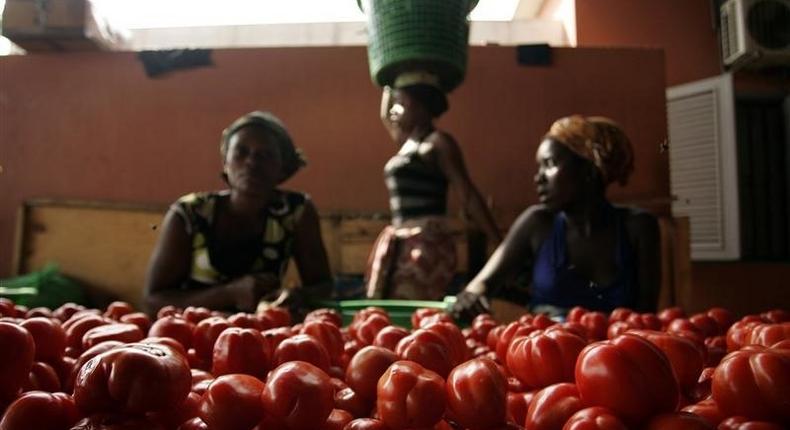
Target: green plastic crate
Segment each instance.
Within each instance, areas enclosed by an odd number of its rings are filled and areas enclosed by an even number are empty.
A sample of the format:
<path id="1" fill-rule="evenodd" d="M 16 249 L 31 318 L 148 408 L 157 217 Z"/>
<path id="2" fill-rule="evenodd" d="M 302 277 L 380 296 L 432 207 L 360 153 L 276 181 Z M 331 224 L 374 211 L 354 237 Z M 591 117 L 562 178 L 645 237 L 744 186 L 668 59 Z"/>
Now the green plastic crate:
<path id="1" fill-rule="evenodd" d="M 61 274 L 57 265 L 51 264 L 41 270 L 13 278 L 5 279 L 0 279 L 0 297 L 9 298 L 19 305 L 23 305 L 29 308 L 38 307 L 47 307 L 54 309 L 65 303 L 70 302 L 81 304 L 87 304 L 87 298 L 82 286 L 73 280 Z"/>
<path id="2" fill-rule="evenodd" d="M 358 0 L 361 9 L 366 13 L 368 34 L 368 56 L 371 79 L 380 86 L 392 85 L 396 77 L 404 71 L 421 70 L 430 72 L 438 76 L 443 90 L 448 92 L 460 85 L 466 74 L 469 26 L 468 14 L 477 5 L 477 0 Z"/>
<path id="3" fill-rule="evenodd" d="M 434 308 L 449 311 L 452 306 L 455 302 L 455 296 L 446 296 L 443 301 L 398 300 L 347 300 L 335 302 L 323 302 L 322 306 L 336 309 L 341 313 L 343 320 L 343 325 L 346 326 L 352 321 L 353 317 L 358 311 L 372 306 L 379 307 L 388 312 L 392 324 L 407 328 L 411 328 L 411 314 L 418 309 L 425 308 Z"/>

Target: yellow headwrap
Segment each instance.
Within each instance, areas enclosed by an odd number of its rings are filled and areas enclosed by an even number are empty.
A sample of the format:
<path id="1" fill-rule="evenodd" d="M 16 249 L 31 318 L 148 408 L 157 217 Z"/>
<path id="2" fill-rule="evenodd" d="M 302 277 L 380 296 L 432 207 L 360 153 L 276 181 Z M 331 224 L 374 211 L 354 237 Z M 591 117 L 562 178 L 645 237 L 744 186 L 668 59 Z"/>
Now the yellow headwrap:
<path id="1" fill-rule="evenodd" d="M 579 115 L 574 115 L 559 119 L 553 123 L 548 132 L 544 138 L 550 138 L 565 145 L 575 153 L 582 157 L 591 161 L 598 169 L 602 175 L 604 186 L 617 181 L 621 186 L 626 184 L 633 169 L 633 149 L 629 140 L 618 124 L 609 118 L 601 117 L 583 117 Z"/>

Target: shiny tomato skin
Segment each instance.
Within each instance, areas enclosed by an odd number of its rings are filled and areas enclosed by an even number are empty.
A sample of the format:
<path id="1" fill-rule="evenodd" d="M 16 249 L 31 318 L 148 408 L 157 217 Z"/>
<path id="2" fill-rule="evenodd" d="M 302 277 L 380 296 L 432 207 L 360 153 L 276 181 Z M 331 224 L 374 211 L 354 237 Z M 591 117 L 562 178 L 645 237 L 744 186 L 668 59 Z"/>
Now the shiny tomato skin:
<path id="1" fill-rule="evenodd" d="M 359 418 L 353 420 L 346 425 L 343 430 L 390 430 L 383 422 L 377 419 L 369 418 Z"/>
<path id="2" fill-rule="evenodd" d="M 667 333 L 649 330 L 633 330 L 628 332 L 634 334 L 646 339 L 661 350 L 666 356 L 678 381 L 681 390 L 685 393 L 689 393 L 694 389 L 697 384 L 699 376 L 702 371 L 705 364 L 705 350 L 691 340 L 675 335 Z"/>
<path id="3" fill-rule="evenodd" d="M 571 383 L 559 383 L 547 387 L 537 392 L 530 403 L 527 413 L 525 423 L 525 427 L 531 430 L 548 430 L 561 428 L 563 424 L 569 420 L 572 415 L 583 408 L 583 404 L 578 391 L 575 385 Z"/>
<path id="4" fill-rule="evenodd" d="M 155 321 L 150 328 L 148 335 L 152 337 L 169 337 L 178 341 L 187 350 L 192 347 L 193 332 L 195 324 L 183 318 L 175 316 L 166 316 Z"/>
<path id="5" fill-rule="evenodd" d="M 409 335 L 409 331 L 401 327 L 391 325 L 381 329 L 374 339 L 373 345 L 385 348 L 394 352 L 400 340 Z"/>
<path id="6" fill-rule="evenodd" d="M 446 404 L 445 381 L 437 374 L 412 361 L 402 360 L 394 363 L 387 369 L 378 381 L 377 390 L 377 411 L 380 418 L 387 426 L 393 430 L 420 428 L 430 427 L 438 423 L 445 412 Z"/>
<path id="7" fill-rule="evenodd" d="M 449 347 L 447 345 L 447 341 L 441 336 L 432 331 L 425 329 L 417 329 L 411 334 L 403 338 L 398 344 L 395 351 L 400 359 L 413 361 L 430 370 L 434 371 L 444 378 L 448 375 L 452 367 Z"/>
<path id="8" fill-rule="evenodd" d="M 611 411 L 602 407 L 588 407 L 578 411 L 571 416 L 562 428 L 562 430 L 627 430 L 626 425 Z"/>
<path id="9" fill-rule="evenodd" d="M 493 361 L 484 358 L 470 360 L 454 368 L 450 373 L 446 381 L 446 390 L 448 414 L 458 423 L 470 429 L 485 429 L 504 424 L 506 420 L 507 408 L 507 384 L 504 376 Z"/>
<path id="10" fill-rule="evenodd" d="M 787 404 L 790 397 L 790 355 L 771 349 L 742 349 L 726 356 L 715 370 L 712 381 L 712 396 L 723 413 L 728 416 L 742 415 L 751 419 L 790 423 L 790 409 Z"/>
<path id="11" fill-rule="evenodd" d="M 147 334 L 149 331 L 152 324 L 150 317 L 146 314 L 141 312 L 135 312 L 127 314 L 120 317 L 119 321 L 123 323 L 128 323 L 137 325 L 143 333 Z"/>
<path id="12" fill-rule="evenodd" d="M 329 372 L 330 362 L 330 358 L 326 349 L 319 340 L 310 335 L 304 334 L 300 334 L 288 338 L 280 342 L 274 351 L 272 358 L 272 366 L 276 367 L 288 362 L 295 361 L 302 361 L 310 363 L 319 368 L 325 372 Z"/>
<path id="13" fill-rule="evenodd" d="M 125 343 L 132 343 L 141 341 L 145 336 L 138 326 L 134 324 L 122 323 L 112 323 L 95 327 L 85 332 L 82 338 L 82 349 L 86 350 L 102 342 L 109 340 L 116 340 Z"/>
<path id="14" fill-rule="evenodd" d="M 79 413 L 71 396 L 64 393 L 48 393 L 40 391 L 32 391 L 22 395 L 11 404 L 3 415 L 0 424 L 0 430 L 58 430 L 70 428 L 79 418 Z"/>
<path id="15" fill-rule="evenodd" d="M 0 355 L 0 403 L 12 400 L 26 381 L 33 364 L 35 353 L 35 345 L 33 336 L 23 327 L 18 325 L 0 321 L 0 343 L 3 347 L 3 351 Z M 13 354 L 8 353 L 13 350 Z"/>
<path id="16" fill-rule="evenodd" d="M 332 322 L 323 320 L 314 320 L 303 323 L 300 333 L 313 336 L 326 350 L 329 356 L 331 365 L 340 365 L 344 346 L 344 342 L 342 334 L 339 327 Z"/>
<path id="17" fill-rule="evenodd" d="M 655 416 L 648 422 L 645 430 L 716 430 L 706 419 L 687 412 L 676 412 L 674 413 L 667 413 Z"/>
<path id="18" fill-rule="evenodd" d="M 202 320 L 195 325 L 192 334 L 192 345 L 197 356 L 208 364 L 211 364 L 215 342 L 222 332 L 226 329 L 232 327 L 229 321 L 222 317 L 210 317 Z"/>
<path id="19" fill-rule="evenodd" d="M 394 362 L 398 361 L 398 356 L 393 352 L 387 349 L 375 346 L 366 346 L 358 351 L 351 359 L 346 370 L 346 382 L 350 388 L 359 395 L 371 402 L 375 400 L 377 386 L 379 379 L 384 373 Z"/>
<path id="20" fill-rule="evenodd" d="M 328 308 L 320 308 L 312 311 L 308 313 L 305 317 L 304 322 L 306 323 L 315 320 L 327 321 L 333 324 L 339 328 L 342 327 L 343 323 L 342 317 L 340 313 L 336 310 Z"/>
<path id="21" fill-rule="evenodd" d="M 529 406 L 537 391 L 523 392 L 515 392 L 507 391 L 507 412 L 508 422 L 517 423 L 521 424 L 525 422 L 527 412 Z"/>
<path id="22" fill-rule="evenodd" d="M 433 323 L 424 324 L 424 328 L 437 334 L 443 338 L 447 345 L 452 367 L 456 366 L 470 359 L 471 357 L 471 352 L 467 346 L 462 332 L 454 323 L 438 321 Z"/>
<path id="23" fill-rule="evenodd" d="M 109 304 L 103 315 L 106 317 L 116 321 L 119 321 L 122 316 L 135 312 L 134 308 L 128 303 L 123 301 L 116 301 Z"/>
<path id="24" fill-rule="evenodd" d="M 564 330 L 534 332 L 527 336 L 519 337 L 512 340 L 508 349 L 506 357 L 506 363 L 508 370 L 528 387 L 533 389 L 542 388 L 560 382 L 572 382 L 574 378 L 574 369 L 578 355 L 587 344 L 585 340 L 576 335 Z"/>
<path id="25" fill-rule="evenodd" d="M 779 424 L 765 421 L 754 421 L 744 417 L 738 416 L 728 418 L 722 421 L 718 427 L 718 430 L 785 430 L 786 428 Z"/>
<path id="26" fill-rule="evenodd" d="M 23 392 L 35 391 L 54 392 L 61 391 L 61 383 L 57 373 L 53 367 L 47 363 L 38 361 L 34 361 L 34 362 L 28 377 L 28 381 L 23 386 Z"/>
<path id="27" fill-rule="evenodd" d="M 185 358 L 167 346 L 161 345 L 136 343 L 119 346 L 98 355 L 86 362 L 77 375 L 74 390 L 74 400 L 80 410 L 85 414 L 108 412 L 143 413 L 178 406 L 186 397 L 190 390 L 191 375 L 188 363 Z"/>
<path id="28" fill-rule="evenodd" d="M 682 411 L 694 414 L 706 420 L 710 424 L 715 427 L 727 417 L 721 412 L 716 403 L 712 398 L 707 398 L 695 404 L 690 405 L 683 408 Z"/>
<path id="29" fill-rule="evenodd" d="M 34 340 L 35 346 L 35 360 L 41 361 L 52 362 L 59 360 L 65 354 L 66 340 L 66 333 L 59 322 L 53 319 L 44 317 L 34 317 L 24 321 L 19 325 L 24 328 L 30 333 Z"/>
<path id="30" fill-rule="evenodd" d="M 779 342 L 790 339 L 790 322 L 784 322 L 786 323 L 766 324 L 759 324 L 753 327 L 748 337 L 748 343 L 769 347 Z"/>
<path id="31" fill-rule="evenodd" d="M 500 333 L 496 333 L 493 329 L 492 333 L 499 336 L 493 348 L 500 363 L 506 363 L 507 352 L 511 342 L 518 337 L 529 335 L 531 333 L 538 330 L 536 327 L 516 321 L 509 323 Z"/>
<path id="32" fill-rule="evenodd" d="M 608 324 L 608 319 L 606 315 L 601 312 L 589 312 L 584 314 L 579 321 L 587 330 L 588 334 L 588 339 L 597 340 L 601 340 L 606 339 Z"/>
<path id="33" fill-rule="evenodd" d="M 344 410 L 338 409 L 333 409 L 326 421 L 324 425 L 323 430 L 343 430 L 347 424 L 351 422 L 354 418 L 350 413 Z"/>
<path id="34" fill-rule="evenodd" d="M 638 336 L 628 333 L 609 341 L 598 342 L 587 346 L 580 354 L 575 368 L 576 383 L 582 400 L 587 404 L 605 407 L 632 425 L 637 425 L 652 416 L 660 413 L 674 411 L 679 403 L 679 390 L 677 381 L 666 355 L 648 341 Z"/>
<path id="35" fill-rule="evenodd" d="M 252 376 L 239 374 L 231 374 L 218 377 L 210 384 L 201 399 L 199 407 L 199 417 L 211 428 L 227 430 L 248 430 L 257 424 L 263 417 L 264 413 L 260 403 L 260 398 L 265 386 L 263 382 Z"/>
<path id="36" fill-rule="evenodd" d="M 272 371 L 267 380 L 261 398 L 266 412 L 287 425 L 290 430 L 307 430 L 320 428 L 326 421 L 334 407 L 334 393 L 330 378 L 323 370 L 307 362 L 299 361 L 293 361 L 281 365 Z"/>
<path id="37" fill-rule="evenodd" d="M 214 346 L 212 361 L 212 375 L 217 376 L 228 374 L 246 374 L 264 380 L 270 368 L 271 354 L 261 332 L 257 330 L 232 327 L 223 331 L 217 339 Z"/>

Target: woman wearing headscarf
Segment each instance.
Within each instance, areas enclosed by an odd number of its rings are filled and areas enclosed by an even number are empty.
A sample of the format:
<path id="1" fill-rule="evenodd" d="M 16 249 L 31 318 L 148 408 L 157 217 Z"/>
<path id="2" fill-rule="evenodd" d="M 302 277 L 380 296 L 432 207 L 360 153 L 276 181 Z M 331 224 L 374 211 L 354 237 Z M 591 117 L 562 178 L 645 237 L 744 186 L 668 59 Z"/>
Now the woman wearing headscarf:
<path id="1" fill-rule="evenodd" d="M 166 214 L 161 233 L 150 262 L 146 284 L 146 301 L 152 311 L 165 305 L 186 306 L 200 306 L 221 310 L 254 311 L 262 298 L 270 299 L 277 305 L 297 305 L 306 293 L 317 298 L 328 298 L 331 294 L 331 277 L 327 257 L 320 234 L 319 220 L 316 209 L 306 194 L 280 189 L 279 185 L 305 165 L 301 152 L 296 149 L 286 128 L 275 116 L 265 112 L 253 112 L 239 118 L 223 131 L 220 144 L 224 179 L 229 188 L 221 191 L 192 193 L 179 198 Z M 291 257 L 295 259 L 302 284 L 300 288 L 282 288 L 281 281 Z"/>
<path id="2" fill-rule="evenodd" d="M 526 267 L 531 270 L 531 307 L 533 311 L 562 314 L 574 306 L 582 306 L 591 310 L 610 311 L 616 307 L 623 306 L 645 312 L 655 311 L 660 283 L 660 258 L 658 225 L 655 216 L 640 210 L 614 206 L 606 198 L 606 188 L 613 183 L 625 184 L 633 170 L 633 153 L 631 143 L 620 127 L 609 118 L 574 116 L 559 119 L 553 123 L 536 152 L 537 172 L 534 178 L 540 203 L 527 208 L 514 223 L 504 240 L 481 271 L 459 295 L 455 308 L 456 313 L 468 316 L 488 310 L 486 296 Z"/>
<path id="3" fill-rule="evenodd" d="M 502 239 L 492 217 L 467 172 L 459 146 L 451 135 L 435 128 L 433 122 L 448 109 L 448 103 L 436 76 L 425 72 L 416 71 L 401 74 L 395 81 L 393 87 L 384 89 L 380 114 L 385 127 L 399 150 L 386 164 L 384 170 L 385 181 L 389 192 L 392 221 L 380 234 L 369 257 L 366 285 L 368 298 L 440 300 L 446 295 L 456 269 L 456 250 L 447 226 L 447 189 L 454 189 L 464 211 L 496 244 Z"/>

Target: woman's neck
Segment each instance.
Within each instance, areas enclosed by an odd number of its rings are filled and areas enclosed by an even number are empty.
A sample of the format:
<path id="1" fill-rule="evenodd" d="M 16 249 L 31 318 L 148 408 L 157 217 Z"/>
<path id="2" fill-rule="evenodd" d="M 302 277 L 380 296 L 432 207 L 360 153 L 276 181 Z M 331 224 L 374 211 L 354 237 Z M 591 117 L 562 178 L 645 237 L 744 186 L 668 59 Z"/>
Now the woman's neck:
<path id="1" fill-rule="evenodd" d="M 244 193 L 238 190 L 231 189 L 228 207 L 230 213 L 235 216 L 240 217 L 258 217 L 259 215 L 271 201 L 275 193 L 274 189 L 261 193 L 252 194 Z"/>
<path id="2" fill-rule="evenodd" d="M 425 123 L 419 124 L 414 127 L 409 134 L 409 140 L 414 140 L 412 141 L 420 142 L 426 138 L 434 129 L 433 125 L 430 121 Z"/>
<path id="3" fill-rule="evenodd" d="M 565 215 L 569 227 L 579 232 L 582 236 L 589 237 L 592 233 L 605 227 L 607 223 L 606 208 L 608 203 L 604 195 L 592 193 L 587 195 L 591 196 L 580 203 L 563 211 Z"/>

